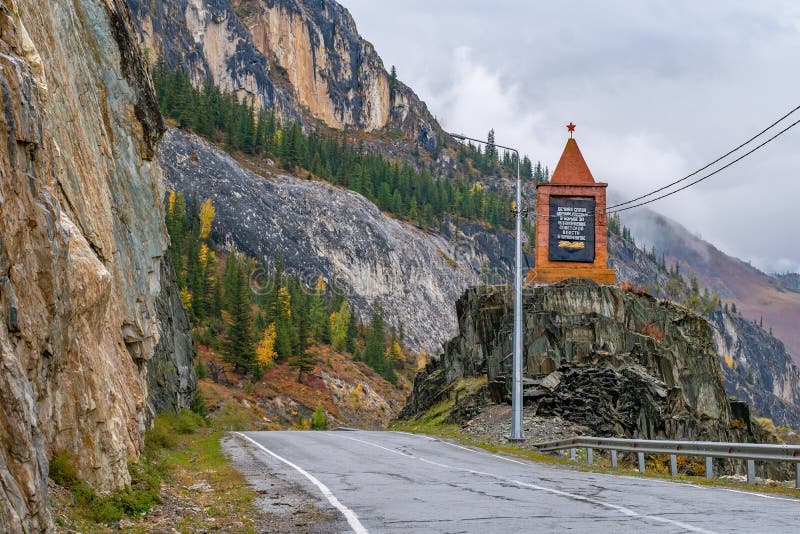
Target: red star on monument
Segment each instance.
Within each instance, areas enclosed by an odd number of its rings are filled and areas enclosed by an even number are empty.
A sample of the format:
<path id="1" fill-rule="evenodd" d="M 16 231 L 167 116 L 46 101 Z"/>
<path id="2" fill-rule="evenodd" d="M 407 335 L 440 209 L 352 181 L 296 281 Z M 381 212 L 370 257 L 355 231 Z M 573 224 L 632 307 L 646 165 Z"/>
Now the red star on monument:
<path id="1" fill-rule="evenodd" d="M 573 136 L 573 133 L 575 129 L 576 126 L 571 122 L 567 125 L 567 128 L 570 134 L 570 138 L 574 137 Z"/>

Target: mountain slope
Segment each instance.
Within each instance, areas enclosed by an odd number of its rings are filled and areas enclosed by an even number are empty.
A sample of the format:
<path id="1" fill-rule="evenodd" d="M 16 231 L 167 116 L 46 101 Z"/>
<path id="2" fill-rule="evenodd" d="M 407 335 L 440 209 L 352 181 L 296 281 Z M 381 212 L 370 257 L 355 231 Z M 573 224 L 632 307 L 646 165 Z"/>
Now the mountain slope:
<path id="1" fill-rule="evenodd" d="M 324 183 L 299 179 L 270 168 L 261 171 L 266 177 L 245 170 L 230 156 L 194 135 L 172 129 L 166 134 L 160 148 L 159 158 L 169 186 L 184 192 L 187 200 L 211 197 L 218 212 L 212 236 L 218 243 L 235 248 L 265 263 L 272 263 L 282 254 L 287 270 L 300 273 L 307 286 L 312 287 L 319 276 L 326 278 L 329 285 L 344 292 L 364 323 L 372 313 L 373 305 L 382 304 L 389 324 L 405 329 L 407 346 L 415 350 L 437 351 L 442 341 L 451 334 L 456 325 L 451 305 L 463 289 L 480 281 L 483 266 L 494 266 L 503 278 L 511 267 L 509 259 L 513 257 L 513 238 L 510 233 L 488 230 L 479 224 L 456 220 L 445 221 L 441 235 L 429 234 L 412 225 L 400 222 L 381 213 L 376 206 L 359 194 Z"/>
<path id="2" fill-rule="evenodd" d="M 785 273 L 783 274 L 778 274 L 772 275 L 776 278 L 782 283 L 784 287 L 792 291 L 800 292 L 800 273 Z"/>
<path id="3" fill-rule="evenodd" d="M 738 314 L 724 308 L 715 310 L 706 316 L 713 329 L 713 339 L 728 393 L 750 404 L 756 414 L 773 418 L 777 424 L 786 424 L 796 427 L 800 427 L 800 370 L 787 352 L 783 343 L 765 330 Z M 659 298 L 670 298 L 665 289 L 670 285 L 668 273 L 664 272 L 651 257 L 631 242 L 613 234 L 609 240 L 610 264 L 616 269 L 618 280 L 635 288 L 646 288 Z"/>
<path id="4" fill-rule="evenodd" d="M 735 302 L 740 314 L 748 319 L 760 321 L 763 316 L 764 326 L 772 328 L 776 336 L 781 339 L 796 362 L 800 364 L 800 329 L 796 328 L 800 320 L 800 293 L 787 290 L 778 280 L 761 272 L 747 263 L 727 255 L 709 243 L 693 235 L 681 225 L 662 216 L 646 210 L 636 210 L 625 218 L 626 224 L 632 227 L 634 234 L 649 247 L 654 246 L 659 254 L 665 254 L 668 265 L 677 262 L 696 275 L 701 284 L 718 293 L 724 301 Z"/>

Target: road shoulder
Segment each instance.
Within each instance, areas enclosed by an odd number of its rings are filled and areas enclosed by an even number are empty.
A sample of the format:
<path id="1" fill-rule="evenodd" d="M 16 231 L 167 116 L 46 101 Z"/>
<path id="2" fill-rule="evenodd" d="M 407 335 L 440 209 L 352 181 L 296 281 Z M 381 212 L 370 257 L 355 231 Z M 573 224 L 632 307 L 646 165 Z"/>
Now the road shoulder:
<path id="1" fill-rule="evenodd" d="M 244 476 L 248 484 L 257 495 L 253 504 L 261 512 L 256 532 L 280 532 L 290 534 L 307 533 L 311 534 L 348 531 L 347 524 L 336 510 L 327 505 L 321 495 L 314 495 L 298 484 L 275 470 L 262 458 L 264 454 L 240 437 L 230 434 L 222 439 L 222 447 L 230 459 L 231 465 Z"/>

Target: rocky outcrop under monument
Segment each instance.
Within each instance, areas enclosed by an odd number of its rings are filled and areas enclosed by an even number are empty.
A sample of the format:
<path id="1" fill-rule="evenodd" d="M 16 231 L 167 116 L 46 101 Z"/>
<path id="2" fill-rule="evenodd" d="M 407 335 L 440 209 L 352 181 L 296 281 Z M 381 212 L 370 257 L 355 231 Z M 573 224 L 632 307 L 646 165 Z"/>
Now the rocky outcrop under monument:
<path id="1" fill-rule="evenodd" d="M 524 397 L 527 408 L 540 415 L 559 415 L 591 429 L 597 435 L 650 438 L 725 441 L 750 441 L 756 438 L 751 433 L 747 406 L 727 398 L 714 349 L 711 327 L 705 319 L 680 306 L 586 280 L 573 279 L 547 286 L 524 291 Z M 446 397 L 450 385 L 465 377 L 488 376 L 486 396 L 497 402 L 506 402 L 510 390 L 512 311 L 511 297 L 504 286 L 483 286 L 468 289 L 458 301 L 459 334 L 445 345 L 443 353 L 416 376 L 413 393 L 401 417 L 413 417 Z"/>
<path id="2" fill-rule="evenodd" d="M 163 194 L 160 171 L 154 159 L 163 124 L 125 6 L 120 0 L 60 2 L 0 0 L 0 199 L 0 530 L 15 532 L 45 532 L 51 529 L 47 493 L 47 459 L 63 449 L 74 454 L 79 475 L 103 492 L 129 483 L 128 461 L 136 461 L 151 411 L 155 407 L 181 408 L 193 394 L 195 379 L 191 361 L 192 348 L 174 280 L 163 274 L 169 270 L 161 201 Z M 153 358 L 175 364 L 160 377 L 149 373 Z"/>

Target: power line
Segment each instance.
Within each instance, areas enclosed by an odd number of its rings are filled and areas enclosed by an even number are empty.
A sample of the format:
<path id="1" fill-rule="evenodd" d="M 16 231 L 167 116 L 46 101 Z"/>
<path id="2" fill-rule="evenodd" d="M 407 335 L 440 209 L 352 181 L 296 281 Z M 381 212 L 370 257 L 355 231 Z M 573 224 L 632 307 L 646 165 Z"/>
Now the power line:
<path id="1" fill-rule="evenodd" d="M 633 203 L 655 194 L 684 181 L 696 175 L 736 152 L 756 139 L 768 131 L 794 113 L 798 110 L 800 110 L 800 106 L 797 106 L 764 129 L 750 138 L 748 140 L 711 162 L 682 178 L 653 191 L 625 202 L 610 206 L 606 209 L 610 210 Z M 751 154 L 754 150 L 747 153 Z M 738 158 L 735 162 L 742 158 Z"/>
<path id="2" fill-rule="evenodd" d="M 722 171 L 746 157 L 771 142 L 778 137 L 795 126 L 800 123 L 800 120 L 798 120 L 747 152 L 718 169 L 686 185 L 652 199 L 633 205 L 613 210 L 608 211 L 607 214 L 612 214 L 642 206 L 670 196 L 688 188 Z"/>

